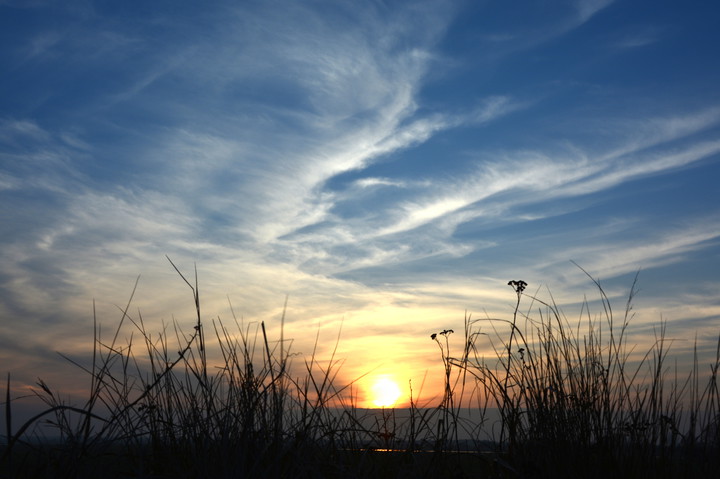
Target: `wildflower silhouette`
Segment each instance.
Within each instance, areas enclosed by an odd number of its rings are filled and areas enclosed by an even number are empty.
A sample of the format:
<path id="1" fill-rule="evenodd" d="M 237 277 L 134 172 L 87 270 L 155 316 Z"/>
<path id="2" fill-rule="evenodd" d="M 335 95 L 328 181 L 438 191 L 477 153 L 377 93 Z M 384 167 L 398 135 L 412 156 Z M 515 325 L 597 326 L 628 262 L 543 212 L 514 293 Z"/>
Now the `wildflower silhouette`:
<path id="1" fill-rule="evenodd" d="M 521 280 L 515 281 L 516 280 L 512 280 L 508 282 L 509 286 L 513 287 L 517 294 L 521 294 L 525 289 L 527 285 L 526 281 Z"/>
<path id="2" fill-rule="evenodd" d="M 446 329 L 438 333 L 435 333 L 431 334 L 431 340 L 436 340 L 437 336 L 440 335 L 446 336 L 452 333 L 454 333 L 454 330 L 450 329 Z"/>

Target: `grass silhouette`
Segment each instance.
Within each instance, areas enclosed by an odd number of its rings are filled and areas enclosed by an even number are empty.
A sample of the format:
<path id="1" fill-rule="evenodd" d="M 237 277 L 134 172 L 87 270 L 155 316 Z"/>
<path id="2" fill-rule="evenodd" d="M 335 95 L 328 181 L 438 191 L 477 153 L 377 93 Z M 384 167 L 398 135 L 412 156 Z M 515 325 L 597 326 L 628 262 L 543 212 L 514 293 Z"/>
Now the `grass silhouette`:
<path id="1" fill-rule="evenodd" d="M 717 383 L 720 343 L 708 371 L 703 371 L 696 351 L 692 369 L 684 375 L 668 367 L 669 344 L 664 323 L 657 328 L 655 342 L 637 361 L 626 336 L 636 290 L 633 282 L 622 317 L 618 320 L 601 285 L 588 274 L 599 292 L 602 315 L 592 318 L 587 304 L 581 317 L 572 324 L 554 303 L 526 293 L 527 282 L 513 280 L 508 283 L 517 299 L 511 319 L 465 318 L 462 334 L 447 328 L 430 336 L 438 344 L 444 371 L 444 388 L 439 403 L 425 408 L 411 392 L 409 408 L 401 412 L 390 408 L 373 414 L 356 406 L 351 384 L 338 385 L 337 341 L 330 357 L 322 362 L 316 356 L 318 341 L 307 359 L 294 356 L 285 338 L 284 313 L 278 342 L 269 338 L 264 324 L 202 322 L 197 273 L 192 283 L 171 263 L 193 294 L 197 322 L 188 333 L 173 322 L 154 335 L 147 331 L 142 315 L 129 313 L 132 295 L 109 342 L 101 337 L 97 321 L 91 366 L 66 358 L 91 378 L 87 398 L 82 405 L 68 405 L 41 379 L 36 393 L 46 408 L 14 429 L 9 374 L 5 399 L 6 431 L 0 466 L 2 477 L 344 477 L 599 477 L 614 474 L 620 477 L 713 477 L 720 466 L 720 397 Z M 44 442 L 33 436 L 40 424 L 50 424 L 59 438 Z M 121 327 L 130 322 L 135 333 L 125 345 L 117 343 Z M 489 410 L 498 410 L 500 423 L 490 424 Z M 223 362 L 210 365 L 208 347 Z M 486 358 L 481 351 L 494 351 Z"/>

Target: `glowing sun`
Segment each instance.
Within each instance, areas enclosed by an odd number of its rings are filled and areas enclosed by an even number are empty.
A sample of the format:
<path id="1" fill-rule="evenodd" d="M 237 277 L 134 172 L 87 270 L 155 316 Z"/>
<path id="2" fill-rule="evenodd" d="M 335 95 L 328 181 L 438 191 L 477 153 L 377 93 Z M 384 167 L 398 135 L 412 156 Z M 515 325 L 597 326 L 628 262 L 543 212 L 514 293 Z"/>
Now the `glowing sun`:
<path id="1" fill-rule="evenodd" d="M 377 407 L 392 407 L 397 401 L 402 394 L 400 389 L 396 382 L 388 378 L 379 378 L 374 384 L 371 389 L 373 404 Z"/>

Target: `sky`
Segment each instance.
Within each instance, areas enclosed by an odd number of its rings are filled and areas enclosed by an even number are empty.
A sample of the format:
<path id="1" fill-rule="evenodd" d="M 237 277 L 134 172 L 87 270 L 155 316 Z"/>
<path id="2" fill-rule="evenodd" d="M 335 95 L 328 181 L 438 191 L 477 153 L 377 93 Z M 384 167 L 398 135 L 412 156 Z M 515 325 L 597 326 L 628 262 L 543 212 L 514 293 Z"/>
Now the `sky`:
<path id="1" fill-rule="evenodd" d="M 526 280 L 529 294 L 554 299 L 572 322 L 580 318 L 584 298 L 594 302 L 599 291 L 577 265 L 599 280 L 621 316 L 634 276 L 639 273 L 631 333 L 641 350 L 651 344 L 654 327 L 666 320 L 675 353 L 685 357 L 696 339 L 700 353 L 714 353 L 720 321 L 720 212 L 717 182 L 720 175 L 720 4 L 703 1 L 625 0 L 449 1 L 104 1 L 0 0 L 0 374 L 10 373 L 17 396 L 41 378 L 71 397 L 90 383 L 58 351 L 85 365 L 92 350 L 93 305 L 105 335 L 114 329 L 139 277 L 130 312 L 141 315 L 151 332 L 174 321 L 191 331 L 195 316 L 192 293 L 165 256 L 191 278 L 197 268 L 203 319 L 232 322 L 232 310 L 247 326 L 263 321 L 276 339 L 286 298 L 285 335 L 298 362 L 311 353 L 316 334 L 320 335 L 318 358 L 328 358 L 338 339 L 339 382 L 388 376 L 404 387 L 426 380 L 426 398 L 431 399 L 443 377 L 440 351 L 429 335 L 447 328 L 461 331 L 465 316 L 511 318 L 516 297 L 507 281 Z M 357 382 L 361 397 L 370 383 Z"/>

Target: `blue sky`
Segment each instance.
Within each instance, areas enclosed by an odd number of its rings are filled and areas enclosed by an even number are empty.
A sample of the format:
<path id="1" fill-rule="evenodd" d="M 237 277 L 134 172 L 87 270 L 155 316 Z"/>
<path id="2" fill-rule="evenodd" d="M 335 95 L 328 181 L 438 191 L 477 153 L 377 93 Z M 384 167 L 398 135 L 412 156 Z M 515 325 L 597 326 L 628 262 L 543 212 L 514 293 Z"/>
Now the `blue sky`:
<path id="1" fill-rule="evenodd" d="M 523 278 L 541 296 L 551 293 L 573 319 L 581 301 L 598 295 L 574 261 L 600 280 L 621 311 L 634 275 L 641 270 L 634 323 L 639 343 L 652 336 L 651 326 L 666 319 L 679 351 L 690 348 L 697 333 L 701 350 L 714 348 L 720 315 L 720 213 L 717 180 L 720 176 L 720 7 L 713 2 L 618 0 L 335 2 L 314 1 L 118 2 L 0 0 L 0 261 L 0 358 L 21 386 L 48 375 L 72 392 L 75 388 L 55 350 L 85 358 L 91 346 L 93 298 L 101 321 L 110 330 L 140 274 L 135 305 L 153 328 L 171 320 L 192 324 L 192 295 L 165 259 L 166 254 L 187 273 L 197 264 L 206 319 L 229 317 L 228 296 L 239 316 L 276 327 L 286 295 L 293 348 L 303 354 L 319 326 L 329 348 L 342 322 L 341 350 L 348 379 L 367 370 L 413 377 L 441 366 L 430 332 L 462 326 L 464 312 L 508 316 L 515 298 L 506 281 Z"/>

